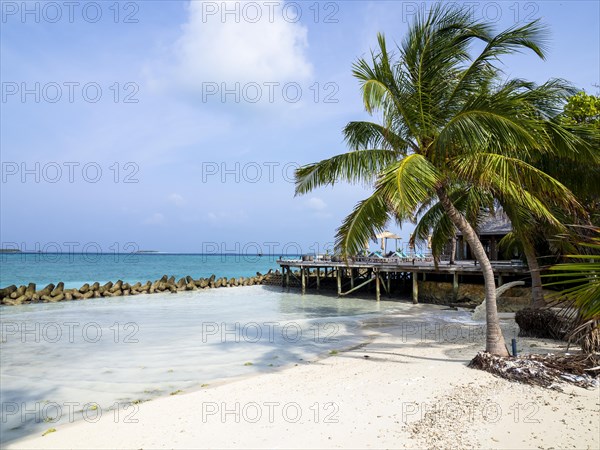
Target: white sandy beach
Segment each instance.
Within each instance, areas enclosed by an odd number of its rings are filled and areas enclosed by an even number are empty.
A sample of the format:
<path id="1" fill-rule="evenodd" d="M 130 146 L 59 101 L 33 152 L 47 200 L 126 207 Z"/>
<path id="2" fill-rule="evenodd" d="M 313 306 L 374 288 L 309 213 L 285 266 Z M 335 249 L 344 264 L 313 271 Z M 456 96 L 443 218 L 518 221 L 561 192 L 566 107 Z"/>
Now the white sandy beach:
<path id="1" fill-rule="evenodd" d="M 372 341 L 364 346 L 279 371 L 202 387 L 197 390 L 144 403 L 129 417 L 138 423 L 131 423 L 124 418 L 134 410 L 121 411 L 117 419 L 112 411 L 105 412 L 97 423 L 82 421 L 57 427 L 56 431 L 43 436 L 38 435 L 13 442 L 7 448 L 63 449 L 68 448 L 136 449 L 155 448 L 508 448 L 600 448 L 600 389 L 589 390 L 563 385 L 564 392 L 508 382 L 481 371 L 467 368 L 466 364 L 483 344 L 470 338 L 425 340 L 415 336 L 409 337 L 397 326 L 373 331 Z M 520 338 L 519 347 L 527 351 L 564 350 L 564 343 Z M 506 338 L 514 336 L 515 326 L 512 320 L 503 320 Z"/>

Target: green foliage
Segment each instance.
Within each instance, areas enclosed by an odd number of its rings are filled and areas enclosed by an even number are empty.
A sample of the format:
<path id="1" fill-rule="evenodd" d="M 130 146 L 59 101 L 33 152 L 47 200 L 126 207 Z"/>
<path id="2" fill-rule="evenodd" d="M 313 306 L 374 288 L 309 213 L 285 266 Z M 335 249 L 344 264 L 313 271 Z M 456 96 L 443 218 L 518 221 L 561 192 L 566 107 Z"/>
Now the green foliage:
<path id="1" fill-rule="evenodd" d="M 423 204 L 417 214 L 419 219 L 414 230 L 412 244 L 414 245 L 416 240 L 425 241 L 431 234 L 431 247 L 432 253 L 436 258 L 440 256 L 450 239 L 455 235 L 457 230 L 447 215 L 440 202 L 433 204 Z M 457 209 L 461 212 L 468 222 L 476 226 L 485 217 L 487 213 L 494 210 L 494 198 L 485 191 L 471 187 L 463 188 L 459 186 L 455 186 L 449 193 L 449 197 Z"/>
<path id="2" fill-rule="evenodd" d="M 466 196 L 475 195 L 484 198 L 483 207 L 489 207 L 495 198 L 503 203 L 515 203 L 514 211 L 529 223 L 537 219 L 560 226 L 551 208 L 555 206 L 571 211 L 582 210 L 571 192 L 564 184 L 537 167 L 539 159 L 575 158 L 593 153 L 591 142 L 556 119 L 560 114 L 564 104 L 576 91 L 563 80 L 553 79 L 540 85 L 520 79 L 506 79 L 499 62 L 502 56 L 527 50 L 545 59 L 547 30 L 537 21 L 495 33 L 490 23 L 473 18 L 468 9 L 438 4 L 427 14 L 419 15 L 400 44 L 391 52 L 383 35 L 378 35 L 378 49 L 371 52 L 370 58 L 361 58 L 353 65 L 353 74 L 359 80 L 366 112 L 381 114 L 381 122 L 350 122 L 344 130 L 344 137 L 351 151 L 301 168 L 296 173 L 296 194 L 303 194 L 320 187 L 341 182 L 359 183 L 375 188 L 372 196 L 359 203 L 338 230 L 336 238 L 337 251 L 347 255 L 359 252 L 366 241 L 393 219 L 398 223 L 416 219 L 436 202 L 438 188 L 450 193 L 456 207 L 469 221 L 476 220 L 478 214 L 466 211 L 478 208 L 472 198 L 471 207 L 464 204 Z M 431 243 L 437 251 L 454 228 L 440 209 L 428 216 L 415 235 L 423 238 L 426 229 L 434 223 L 442 226 Z"/>
<path id="3" fill-rule="evenodd" d="M 469 192 L 515 206 L 513 210 L 523 222 L 537 219 L 560 226 L 549 206 L 556 205 L 573 211 L 581 209 L 570 190 L 535 164 L 541 160 L 598 158 L 587 132 L 556 120 L 566 100 L 576 91 L 563 80 L 553 79 L 541 85 L 519 79 L 506 79 L 500 68 L 501 56 L 529 50 L 541 58 L 545 58 L 547 30 L 537 21 L 495 33 L 491 24 L 474 18 L 469 9 L 438 3 L 427 13 L 419 14 L 400 44 L 391 52 L 383 35 L 378 35 L 378 49 L 367 58 L 361 58 L 353 65 L 353 73 L 359 82 L 366 112 L 381 115 L 381 123 L 352 122 L 343 130 L 350 152 L 298 169 L 296 173 L 296 194 L 303 194 L 321 186 L 332 185 L 339 181 L 358 182 L 374 187 L 373 195 L 359 203 L 343 222 L 336 235 L 336 249 L 344 255 L 359 253 L 366 241 L 393 219 L 399 224 L 407 220 L 413 220 L 439 199 L 445 213 L 428 215 L 429 225 L 439 225 L 432 239 L 433 252 L 438 252 L 444 240 L 457 226 L 464 233 L 483 266 L 486 261 L 481 245 L 468 222 L 479 200 L 473 200 L 462 207 L 458 206 L 459 199 Z M 486 350 L 498 354 L 506 353 L 497 317 L 495 298 L 491 293 L 487 304 Z M 490 264 L 485 264 L 484 277 L 488 291 L 493 292 L 494 279 Z M 427 224 L 419 228 L 421 237 Z"/>
<path id="4" fill-rule="evenodd" d="M 587 124 L 592 125 L 597 128 L 600 128 L 600 96 L 589 95 L 582 91 L 569 98 L 567 103 L 564 108 L 563 121 L 568 124 Z"/>
<path id="5" fill-rule="evenodd" d="M 545 284 L 548 286 L 559 286 L 563 287 L 555 303 L 563 308 L 563 315 L 570 320 L 570 329 L 568 333 L 569 339 L 578 342 L 585 353 L 591 353 L 600 351 L 600 228 L 592 228 L 594 236 L 579 244 L 581 254 L 567 256 L 572 261 L 550 267 L 552 278 L 560 280 Z"/>
<path id="6" fill-rule="evenodd" d="M 560 278 L 561 280 L 546 284 L 549 286 L 554 285 L 568 285 L 561 293 L 562 297 L 576 306 L 583 320 L 600 320 L 600 229 L 595 229 L 596 236 L 590 239 L 589 242 L 580 243 L 581 247 L 590 251 L 591 254 L 587 254 L 571 255 L 567 256 L 572 262 L 554 265 L 549 269 L 553 272 L 552 276 Z"/>
<path id="7" fill-rule="evenodd" d="M 555 158 L 540 159 L 538 166 L 551 175 L 560 180 L 574 192 L 584 206 L 586 211 L 585 215 L 580 214 L 568 222 L 583 224 L 591 223 L 596 226 L 600 226 L 600 169 L 600 96 L 589 95 L 584 92 L 580 92 L 570 97 L 557 121 L 565 129 L 589 143 L 588 148 L 558 162 Z M 556 132 L 552 129 L 551 134 Z"/>

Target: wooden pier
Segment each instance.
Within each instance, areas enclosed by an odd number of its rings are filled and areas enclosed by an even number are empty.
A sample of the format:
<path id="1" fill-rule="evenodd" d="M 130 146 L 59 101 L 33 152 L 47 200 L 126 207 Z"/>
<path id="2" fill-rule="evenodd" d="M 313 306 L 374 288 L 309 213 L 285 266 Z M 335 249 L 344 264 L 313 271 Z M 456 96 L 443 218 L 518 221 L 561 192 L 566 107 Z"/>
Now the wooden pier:
<path id="1" fill-rule="evenodd" d="M 376 300 L 380 300 L 382 290 L 391 296 L 392 283 L 412 284 L 412 298 L 414 304 L 418 303 L 419 285 L 420 280 L 425 281 L 428 275 L 442 275 L 451 276 L 454 295 L 458 293 L 460 277 L 466 275 L 483 277 L 481 267 L 473 261 L 458 261 L 452 265 L 445 261 L 440 262 L 436 267 L 433 261 L 421 260 L 364 260 L 334 261 L 308 257 L 299 260 L 280 259 L 276 262 L 282 267 L 281 283 L 284 288 L 299 284 L 304 295 L 310 286 L 320 290 L 322 282 L 334 278 L 336 282 L 338 296 L 342 297 L 374 284 Z M 526 277 L 529 273 L 528 267 L 520 261 L 492 261 L 494 273 L 497 278 L 497 287 L 501 286 L 507 278 Z M 314 284 L 309 286 L 312 277 Z"/>

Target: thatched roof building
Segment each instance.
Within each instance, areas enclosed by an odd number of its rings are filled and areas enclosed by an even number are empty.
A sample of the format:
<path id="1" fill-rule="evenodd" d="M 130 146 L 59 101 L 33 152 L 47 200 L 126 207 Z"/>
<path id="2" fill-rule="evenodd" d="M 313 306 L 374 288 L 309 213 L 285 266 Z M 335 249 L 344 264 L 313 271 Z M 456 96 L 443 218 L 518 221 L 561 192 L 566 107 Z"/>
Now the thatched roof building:
<path id="1" fill-rule="evenodd" d="M 477 232 L 488 255 L 491 260 L 506 260 L 513 259 L 516 255 L 507 255 L 498 250 L 498 242 L 505 236 L 512 231 L 512 223 L 502 208 L 498 208 L 494 213 L 483 219 L 477 228 Z M 473 259 L 469 248 L 462 236 L 462 232 L 457 234 L 457 260 Z"/>
<path id="2" fill-rule="evenodd" d="M 512 224 L 506 213 L 500 208 L 492 215 L 490 215 L 482 221 L 477 230 L 480 236 L 490 236 L 488 235 L 504 236 L 512 231 Z"/>

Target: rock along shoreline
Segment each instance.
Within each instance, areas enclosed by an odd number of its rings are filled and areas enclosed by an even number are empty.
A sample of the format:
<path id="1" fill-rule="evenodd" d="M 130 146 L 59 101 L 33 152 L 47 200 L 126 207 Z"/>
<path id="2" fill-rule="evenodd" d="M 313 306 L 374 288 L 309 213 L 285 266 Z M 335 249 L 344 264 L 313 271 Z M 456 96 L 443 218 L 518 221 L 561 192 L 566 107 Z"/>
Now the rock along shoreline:
<path id="1" fill-rule="evenodd" d="M 195 279 L 190 276 L 183 277 L 176 281 L 176 277 L 165 275 L 155 282 L 147 281 L 144 285 L 140 282 L 133 284 L 127 283 L 120 280 L 114 283 L 110 281 L 104 284 L 97 282 L 92 284 L 86 283 L 79 288 L 65 289 L 63 281 L 56 284 L 51 283 L 38 291 L 35 283 L 19 286 L 13 285 L 0 289 L 0 304 L 10 306 L 34 303 L 50 303 L 97 298 L 115 297 L 169 292 L 176 293 L 183 291 L 192 291 L 228 287 L 263 285 L 271 285 L 279 282 L 280 272 L 271 270 L 266 274 L 256 273 L 256 276 L 231 278 L 223 277 L 217 278 L 214 274 L 207 278 L 201 278 Z"/>

